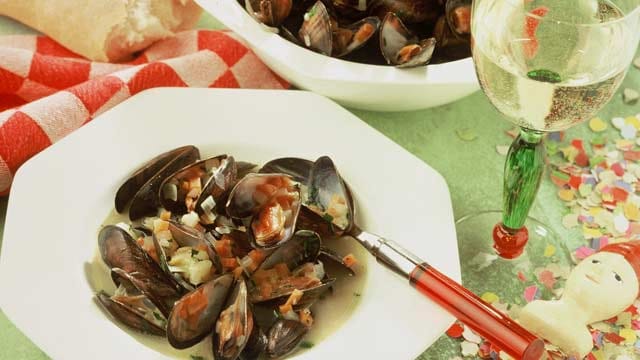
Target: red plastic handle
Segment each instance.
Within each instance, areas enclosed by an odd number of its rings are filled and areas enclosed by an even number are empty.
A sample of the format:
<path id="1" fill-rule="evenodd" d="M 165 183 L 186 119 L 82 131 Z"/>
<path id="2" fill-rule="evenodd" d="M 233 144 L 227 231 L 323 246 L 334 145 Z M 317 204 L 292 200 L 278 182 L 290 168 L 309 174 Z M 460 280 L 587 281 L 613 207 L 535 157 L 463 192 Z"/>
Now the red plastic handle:
<path id="1" fill-rule="evenodd" d="M 470 291 L 427 264 L 423 263 L 415 268 L 410 275 L 410 282 L 416 289 L 439 304 L 478 334 L 516 359 L 529 360 L 538 360 L 544 357 L 546 360 L 546 354 L 544 342 L 511 319 L 481 299 Z"/>

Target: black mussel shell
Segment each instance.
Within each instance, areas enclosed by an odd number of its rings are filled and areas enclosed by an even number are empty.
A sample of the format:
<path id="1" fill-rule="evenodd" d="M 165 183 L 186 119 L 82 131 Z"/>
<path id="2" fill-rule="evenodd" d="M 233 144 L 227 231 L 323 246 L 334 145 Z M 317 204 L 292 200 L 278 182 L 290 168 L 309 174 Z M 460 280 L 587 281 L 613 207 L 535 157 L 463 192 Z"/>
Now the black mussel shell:
<path id="1" fill-rule="evenodd" d="M 367 17 L 353 24 L 343 27 L 335 29 L 333 33 L 333 46 L 332 55 L 338 57 L 343 57 L 363 47 L 373 36 L 378 30 L 380 26 L 380 20 L 376 17 Z"/>
<path id="2" fill-rule="evenodd" d="M 242 220 L 247 229 L 252 244 L 255 248 L 270 249 L 282 245 L 292 237 L 295 229 L 295 225 L 301 204 L 300 186 L 290 176 L 283 174 L 249 174 L 235 185 L 230 195 L 226 207 L 226 212 L 230 217 Z"/>
<path id="3" fill-rule="evenodd" d="M 149 161 L 142 167 L 135 172 L 129 178 L 117 191 L 115 199 L 115 205 L 116 211 L 120 213 L 124 211 L 127 205 L 146 182 L 147 182 L 155 175 L 178 156 L 183 153 L 197 151 L 193 146 L 184 146 L 164 153 L 157 156 Z"/>
<path id="4" fill-rule="evenodd" d="M 331 249 L 327 247 L 322 247 L 319 254 L 318 259 L 325 264 L 331 263 L 336 265 L 337 267 L 350 276 L 354 276 L 355 274 L 354 270 L 347 266 L 344 262 L 344 257 L 340 255 Z"/>
<path id="5" fill-rule="evenodd" d="M 129 218 L 134 221 L 145 216 L 151 216 L 155 215 L 160 204 L 158 196 L 158 191 L 162 182 L 169 176 L 179 169 L 199 159 L 199 152 L 197 148 L 193 146 L 187 146 L 174 151 L 172 158 L 163 166 L 158 170 L 149 175 L 150 171 L 145 172 L 145 175 L 149 176 L 147 181 L 140 187 L 133 197 L 129 210 Z M 121 190 L 125 193 L 130 193 L 130 190 Z M 126 183 L 121 188 L 131 186 Z"/>
<path id="6" fill-rule="evenodd" d="M 416 67 L 428 64 L 430 61 L 436 46 L 436 40 L 432 38 L 421 40 L 407 28 L 396 14 L 392 13 L 388 13 L 382 23 L 380 31 L 380 47 L 383 55 L 389 64 L 402 68 Z"/>
<path id="7" fill-rule="evenodd" d="M 191 164 L 179 170 L 164 180 L 160 187 L 159 196 L 162 206 L 169 211 L 179 214 L 183 214 L 194 209 L 201 217 L 208 212 L 212 212 L 216 204 L 221 201 L 225 192 L 231 188 L 236 181 L 237 173 L 237 168 L 233 157 L 225 155 L 221 155 Z M 186 204 L 188 192 L 180 186 L 183 182 L 193 178 L 199 178 L 201 185 L 201 191 L 196 198 L 190 198 L 191 203 L 188 209 Z"/>
<path id="8" fill-rule="evenodd" d="M 331 55 L 333 47 L 332 22 L 328 11 L 325 5 L 322 1 L 318 0 L 304 15 L 304 20 L 298 34 L 300 41 L 307 47 L 312 50 L 328 56 Z"/>
<path id="9" fill-rule="evenodd" d="M 382 20 L 390 12 L 396 13 L 397 15 L 401 17 L 402 21 L 408 24 L 427 23 L 431 23 L 435 22 L 442 12 L 442 8 L 437 0 L 375 0 L 371 6 L 370 9 L 371 14 L 377 16 Z"/>
<path id="10" fill-rule="evenodd" d="M 262 263 L 258 268 L 265 270 L 270 269 L 277 264 L 281 263 L 285 263 L 289 269 L 294 269 L 305 263 L 310 262 L 314 263 L 317 259 L 322 246 L 322 242 L 320 236 L 314 232 L 305 230 L 301 230 L 296 232 L 291 240 L 274 250 Z"/>
<path id="11" fill-rule="evenodd" d="M 102 258 L 109 268 L 119 268 L 130 275 L 130 281 L 152 301 L 165 316 L 169 314 L 174 303 L 182 294 L 182 288 L 173 278 L 165 273 L 155 261 L 151 259 L 145 251 L 141 249 L 127 232 L 116 226 L 110 225 L 102 228 L 99 234 L 98 244 Z"/>
<path id="12" fill-rule="evenodd" d="M 241 353 L 239 358 L 243 360 L 253 360 L 258 359 L 261 354 L 265 352 L 267 345 L 268 340 L 266 335 L 262 329 L 258 326 L 254 318 L 253 320 L 253 328 L 250 336 L 248 340 L 246 345 Z"/>
<path id="13" fill-rule="evenodd" d="M 283 319 L 279 319 L 270 329 L 268 333 L 267 354 L 271 358 L 275 358 L 283 356 L 294 350 L 307 333 L 309 329 L 303 324 L 298 321 Z"/>
<path id="14" fill-rule="evenodd" d="M 168 318 L 167 331 L 167 337 L 170 343 L 174 348 L 183 349 L 194 345 L 199 342 L 213 331 L 217 319 L 224 306 L 227 297 L 234 281 L 232 274 L 224 274 L 202 285 L 186 295 L 176 302 L 171 313 Z"/>
<path id="15" fill-rule="evenodd" d="M 315 211 L 321 210 L 326 212 L 338 205 L 336 202 L 340 202 L 344 208 L 345 213 L 338 218 L 334 217 L 328 213 L 321 215 L 332 224 L 333 232 L 337 234 L 341 234 L 349 229 L 353 224 L 353 202 L 352 197 L 333 162 L 329 157 L 323 156 L 316 160 L 311 172 L 308 185 L 308 194 L 306 206 Z"/>
<path id="16" fill-rule="evenodd" d="M 96 302 L 110 315 L 118 322 L 123 324 L 134 330 L 147 334 L 161 336 L 165 336 L 165 329 L 147 320 L 140 314 L 129 307 L 113 300 L 110 296 L 103 291 L 99 291 L 95 296 Z"/>
<path id="17" fill-rule="evenodd" d="M 300 158 L 290 157 L 285 157 L 272 160 L 263 165 L 259 172 L 260 173 L 279 173 L 286 174 L 292 177 L 295 182 L 306 183 L 313 165 L 312 161 Z"/>
<path id="18" fill-rule="evenodd" d="M 313 304 L 327 291 L 332 288 L 335 282 L 336 278 L 329 278 L 323 280 L 318 284 L 312 287 L 305 289 L 297 289 L 303 293 L 303 294 L 296 305 L 292 306 L 295 311 L 309 307 Z M 254 304 L 264 304 L 274 306 L 278 306 L 284 304 L 295 289 L 283 289 L 278 294 L 268 298 L 261 298 L 259 292 L 259 288 L 255 288 L 250 291 L 250 301 Z"/>
<path id="19" fill-rule="evenodd" d="M 260 22 L 268 26 L 277 27 L 290 15 L 292 8 L 292 0 L 245 0 L 246 11 Z"/>
<path id="20" fill-rule="evenodd" d="M 251 306 L 248 300 L 248 292 L 245 280 L 241 278 L 237 282 L 216 322 L 216 325 L 213 331 L 213 351 L 215 360 L 233 360 L 237 358 L 246 346 L 254 327 L 254 321 Z M 229 324 L 229 329 L 222 329 L 223 323 Z M 235 335 L 239 328 L 241 336 L 237 337 Z M 225 339 L 221 339 L 223 331 L 225 334 Z"/>
<path id="21" fill-rule="evenodd" d="M 470 25 L 471 13 L 472 0 L 448 0 L 445 7 L 446 19 L 449 26 L 452 31 L 459 35 L 468 36 L 470 35 L 471 29 Z"/>
<path id="22" fill-rule="evenodd" d="M 434 29 L 434 36 L 437 42 L 436 50 L 434 56 L 440 61 L 450 61 L 465 58 L 471 56 L 470 43 L 470 36 L 465 36 L 457 35 L 449 26 L 444 16 L 438 20 Z"/>

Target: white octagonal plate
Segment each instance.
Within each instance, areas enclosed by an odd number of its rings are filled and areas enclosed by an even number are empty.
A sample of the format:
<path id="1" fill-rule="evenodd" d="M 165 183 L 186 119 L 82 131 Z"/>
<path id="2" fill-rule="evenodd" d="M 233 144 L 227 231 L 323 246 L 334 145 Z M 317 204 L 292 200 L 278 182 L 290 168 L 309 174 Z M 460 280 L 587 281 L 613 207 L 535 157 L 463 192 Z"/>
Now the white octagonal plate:
<path id="1" fill-rule="evenodd" d="M 229 153 L 242 160 L 262 163 L 275 157 L 292 156 L 314 159 L 322 155 L 330 155 L 354 191 L 358 207 L 358 221 L 365 229 L 395 240 L 459 282 L 460 272 L 452 209 L 446 183 L 436 171 L 331 101 L 308 92 L 198 89 L 158 89 L 144 92 L 106 113 L 27 162 L 17 173 L 10 196 L 0 264 L 0 305 L 10 319 L 40 348 L 55 359 L 155 359 L 176 356 L 189 359 L 189 351 L 167 354 L 147 345 L 146 337 L 125 332 L 104 315 L 92 299 L 94 291 L 86 273 L 86 267 L 95 257 L 98 227 L 112 210 L 115 190 L 132 171 L 154 155 L 183 144 L 194 144 L 200 148 L 202 156 Z M 359 260 L 368 269 L 361 297 L 348 320 L 310 350 L 298 353 L 295 359 L 413 359 L 437 339 L 454 319 L 428 299 L 423 298 L 403 280 L 380 266 L 368 255 Z"/>

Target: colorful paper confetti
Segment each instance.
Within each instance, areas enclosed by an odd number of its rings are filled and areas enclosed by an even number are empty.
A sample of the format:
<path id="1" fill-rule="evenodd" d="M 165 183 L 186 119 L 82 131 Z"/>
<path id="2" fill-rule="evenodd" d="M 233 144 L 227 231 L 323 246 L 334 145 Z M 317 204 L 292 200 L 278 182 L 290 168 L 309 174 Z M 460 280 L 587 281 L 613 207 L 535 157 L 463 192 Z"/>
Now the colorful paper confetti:
<path id="1" fill-rule="evenodd" d="M 477 133 L 475 133 L 472 129 L 466 128 L 462 128 L 464 129 L 458 129 L 456 130 L 456 134 L 460 139 L 464 141 L 469 142 L 476 140 L 478 137 Z"/>
<path id="2" fill-rule="evenodd" d="M 626 88 L 623 91 L 623 101 L 625 104 L 632 105 L 636 104 L 640 98 L 640 93 L 634 89 Z"/>
<path id="3" fill-rule="evenodd" d="M 597 117 L 592 119 L 589 122 L 589 126 L 592 131 L 596 132 L 600 132 L 605 131 L 608 127 L 607 123 L 605 122 L 601 119 Z"/>

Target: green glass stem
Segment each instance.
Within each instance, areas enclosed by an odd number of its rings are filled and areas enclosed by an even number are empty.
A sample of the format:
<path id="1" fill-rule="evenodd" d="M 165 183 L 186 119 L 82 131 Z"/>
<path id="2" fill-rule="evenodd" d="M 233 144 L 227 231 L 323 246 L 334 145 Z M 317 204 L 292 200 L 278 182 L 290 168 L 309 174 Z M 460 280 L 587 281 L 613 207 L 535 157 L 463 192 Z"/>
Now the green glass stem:
<path id="1" fill-rule="evenodd" d="M 508 152 L 504 170 L 503 221 L 504 226 L 509 229 L 517 230 L 523 227 L 541 182 L 544 166 L 545 149 L 543 143 L 543 134 L 529 129 L 521 129 L 519 136 L 513 142 Z"/>

